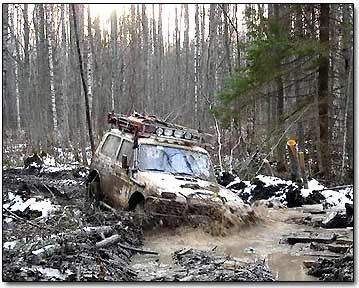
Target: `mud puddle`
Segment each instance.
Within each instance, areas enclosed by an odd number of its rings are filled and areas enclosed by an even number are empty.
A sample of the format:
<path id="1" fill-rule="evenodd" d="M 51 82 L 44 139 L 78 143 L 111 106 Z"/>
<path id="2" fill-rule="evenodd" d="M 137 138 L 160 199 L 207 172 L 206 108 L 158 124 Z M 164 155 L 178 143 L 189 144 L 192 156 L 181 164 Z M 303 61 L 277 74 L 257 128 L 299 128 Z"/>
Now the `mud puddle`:
<path id="1" fill-rule="evenodd" d="M 176 269 L 181 269 L 172 261 L 172 253 L 180 249 L 189 248 L 207 250 L 217 247 L 216 251 L 220 254 L 228 255 L 249 263 L 259 260 L 265 260 L 269 266 L 275 279 L 281 281 L 317 281 L 318 279 L 312 276 L 306 274 L 307 269 L 303 265 L 303 260 L 313 260 L 318 257 L 302 256 L 290 256 L 291 246 L 284 244 L 280 244 L 280 240 L 284 234 L 296 231 L 308 230 L 308 226 L 293 224 L 288 224 L 281 221 L 287 217 L 272 211 L 271 220 L 237 231 L 232 231 L 224 237 L 214 236 L 210 235 L 199 229 L 195 229 L 187 227 L 174 230 L 164 230 L 166 229 L 145 232 L 144 248 L 158 252 L 159 256 L 137 255 L 132 257 L 131 266 L 138 273 L 138 277 L 142 280 L 150 280 L 154 275 L 158 276 L 165 273 L 169 273 Z M 285 211 L 288 215 L 292 212 Z"/>

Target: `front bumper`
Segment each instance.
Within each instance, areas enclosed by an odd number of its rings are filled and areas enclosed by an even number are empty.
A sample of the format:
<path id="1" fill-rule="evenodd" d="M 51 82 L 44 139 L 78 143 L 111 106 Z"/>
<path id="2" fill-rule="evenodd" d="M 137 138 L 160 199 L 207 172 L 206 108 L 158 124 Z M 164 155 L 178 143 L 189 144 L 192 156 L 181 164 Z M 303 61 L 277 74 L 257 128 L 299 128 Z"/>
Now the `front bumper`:
<path id="1" fill-rule="evenodd" d="M 209 218 L 212 220 L 222 221 L 225 214 L 229 212 L 229 208 L 222 203 L 209 200 L 201 199 L 192 199 L 185 201 L 179 201 L 175 199 L 169 199 L 151 196 L 146 198 L 145 205 L 145 210 L 146 214 L 156 216 L 160 216 L 170 218 L 197 219 L 205 218 Z"/>
<path id="2" fill-rule="evenodd" d="M 208 225 L 208 223 L 221 223 L 221 226 L 229 228 L 238 225 L 252 223 L 256 222 L 256 216 L 251 208 L 236 209 L 220 202 L 217 202 L 210 199 L 199 199 L 193 198 L 186 201 L 178 201 L 178 199 L 169 199 L 151 196 L 146 197 L 144 209 L 145 214 L 151 217 L 159 218 L 170 226 L 176 226 L 184 223 L 188 223 L 192 225 Z"/>

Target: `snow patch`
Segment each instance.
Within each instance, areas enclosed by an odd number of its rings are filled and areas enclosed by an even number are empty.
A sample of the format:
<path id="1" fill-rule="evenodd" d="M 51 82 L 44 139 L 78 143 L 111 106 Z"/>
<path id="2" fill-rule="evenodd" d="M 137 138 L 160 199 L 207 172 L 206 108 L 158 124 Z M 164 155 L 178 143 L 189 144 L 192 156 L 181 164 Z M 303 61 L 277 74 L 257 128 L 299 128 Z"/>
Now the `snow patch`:
<path id="1" fill-rule="evenodd" d="M 87 173 L 83 171 L 81 171 L 80 170 L 79 175 L 84 178 L 87 176 Z"/>
<path id="2" fill-rule="evenodd" d="M 13 222 L 13 219 L 9 217 L 6 217 L 4 220 L 5 223 L 9 223 Z"/>
<path id="3" fill-rule="evenodd" d="M 264 183 L 265 183 L 265 187 L 267 187 L 280 184 L 290 185 L 293 184 L 292 181 L 283 180 L 283 179 L 277 177 L 264 175 L 257 175 L 256 178 Z"/>
<path id="4" fill-rule="evenodd" d="M 300 192 L 304 199 L 311 195 L 315 191 L 317 191 L 326 198 L 322 203 L 332 207 L 343 208 L 347 202 L 348 203 L 353 204 L 353 188 L 351 187 L 337 191 L 328 189 L 317 180 L 316 179 L 312 179 L 308 181 L 308 188 L 302 188 Z M 282 203 L 286 203 L 286 197 L 287 187 L 292 186 L 297 186 L 297 184 L 289 180 L 286 180 L 276 177 L 264 175 L 257 175 L 256 179 L 264 183 L 265 188 L 271 187 L 275 187 L 279 185 L 286 185 L 282 187 L 278 187 L 278 191 L 275 191 L 275 195 L 269 198 L 268 200 L 273 201 L 279 201 Z M 239 195 L 250 195 L 247 200 L 250 201 L 254 194 L 256 189 L 258 189 L 256 184 L 253 184 L 249 181 L 242 181 L 237 176 L 235 180 L 228 184 L 225 188 L 231 189 L 235 193 Z M 238 190 L 234 188 L 236 184 L 240 184 L 240 183 L 244 184 L 244 188 Z"/>
<path id="5" fill-rule="evenodd" d="M 44 247 L 37 250 L 33 251 L 32 252 L 33 255 L 37 255 L 43 253 L 48 250 L 52 249 L 53 248 L 57 246 L 55 245 L 48 245 Z"/>
<path id="6" fill-rule="evenodd" d="M 68 164 L 59 164 L 56 166 L 51 166 L 43 167 L 41 171 L 41 172 L 46 173 L 53 173 L 63 171 L 70 171 L 77 167 L 79 165 L 77 164 L 72 164 L 74 165 Z"/>
<path id="7" fill-rule="evenodd" d="M 20 212 L 24 212 L 27 208 L 31 211 L 37 211 L 41 212 L 41 214 L 40 218 L 48 217 L 53 211 L 57 210 L 57 208 L 53 205 L 49 199 L 42 200 L 38 201 L 38 199 L 34 198 L 33 197 L 28 199 L 24 200 L 18 195 L 14 196 L 11 201 L 12 202 L 4 204 L 4 207 L 9 209 L 10 211 L 14 212 L 18 211 Z"/>
<path id="8" fill-rule="evenodd" d="M 346 203 L 351 204 L 354 202 L 348 198 L 344 192 L 343 194 L 343 190 L 338 191 L 330 190 L 325 190 L 320 193 L 326 198 L 326 202 L 330 205 L 332 206 L 336 206 L 338 208 L 344 208 Z"/>
<path id="9" fill-rule="evenodd" d="M 13 241 L 4 242 L 3 244 L 3 248 L 5 249 L 9 249 L 9 250 L 13 249 L 16 245 L 17 244 L 17 240 L 15 240 Z"/>

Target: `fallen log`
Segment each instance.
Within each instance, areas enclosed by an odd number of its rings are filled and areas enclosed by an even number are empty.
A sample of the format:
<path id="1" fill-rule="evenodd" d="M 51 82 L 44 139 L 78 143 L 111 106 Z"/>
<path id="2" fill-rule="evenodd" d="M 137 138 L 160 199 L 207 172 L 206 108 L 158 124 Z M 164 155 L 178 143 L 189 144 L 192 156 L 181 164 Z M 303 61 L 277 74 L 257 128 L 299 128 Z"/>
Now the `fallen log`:
<path id="1" fill-rule="evenodd" d="M 59 244 L 55 242 L 54 244 L 49 244 L 31 252 L 32 256 L 32 261 L 34 264 L 38 264 L 44 259 L 51 257 L 56 254 L 58 254 L 62 252 L 76 251 L 80 248 L 86 250 L 90 248 L 91 247 L 87 244 L 83 243 L 78 243 L 68 242 L 63 245 Z"/>
<path id="2" fill-rule="evenodd" d="M 40 229 L 48 229 L 48 230 L 50 229 L 46 227 L 42 227 L 34 223 L 33 223 L 29 220 L 23 218 L 19 216 L 13 212 L 8 209 L 4 207 L 3 208 L 9 215 L 10 213 L 10 216 L 14 218 L 25 222 L 26 223 L 27 223 L 32 226 L 36 227 Z"/>
<path id="3" fill-rule="evenodd" d="M 317 261 L 315 260 L 304 260 L 303 262 L 303 266 L 307 268 L 310 268 L 314 266 Z"/>
<path id="4" fill-rule="evenodd" d="M 349 245 L 349 246 L 353 244 L 353 240 L 348 238 L 340 238 L 336 240 L 337 245 L 338 244 L 345 245 Z"/>
<path id="5" fill-rule="evenodd" d="M 321 227 L 326 228 L 343 228 L 347 227 L 350 221 L 348 221 L 347 216 L 345 213 L 335 212 L 331 212 L 327 217 L 321 224 Z"/>
<path id="6" fill-rule="evenodd" d="M 312 242 L 325 243 L 329 243 L 333 242 L 336 238 L 336 235 L 333 233 L 326 233 L 306 232 L 301 232 L 297 233 L 294 233 L 287 235 L 287 242 L 292 245 L 296 243 L 308 243 Z"/>
<path id="7" fill-rule="evenodd" d="M 120 235 L 116 234 L 105 239 L 100 241 L 95 244 L 97 248 L 103 248 L 110 245 L 116 244 L 122 248 L 133 251 L 139 253 L 143 254 L 147 254 L 158 255 L 158 252 L 146 250 L 139 249 L 134 247 L 130 246 L 120 243 L 117 243 L 120 241 L 121 237 Z"/>
<path id="8" fill-rule="evenodd" d="M 91 227 L 91 226 L 89 227 L 84 227 L 80 229 L 75 230 L 75 232 L 74 233 L 80 236 L 90 236 L 96 234 L 100 235 L 105 233 L 109 233 L 113 231 L 113 227 L 111 226 L 95 226 Z"/>
<path id="9" fill-rule="evenodd" d="M 144 250 L 129 246 L 119 243 L 118 245 L 123 248 L 129 250 L 131 250 L 138 253 L 145 254 L 158 255 L 159 253 L 154 251 Z"/>
<path id="10" fill-rule="evenodd" d="M 115 209 L 104 202 L 103 201 L 99 201 L 99 205 L 104 208 L 110 211 L 115 212 L 116 212 L 116 209 Z"/>
<path id="11" fill-rule="evenodd" d="M 58 253 L 61 249 L 61 245 L 57 244 L 50 244 L 52 245 L 48 245 L 34 251 L 32 251 L 32 261 L 34 264 L 38 264 L 45 258 L 50 257 L 53 255 Z"/>
<path id="12" fill-rule="evenodd" d="M 347 245 L 331 244 L 330 244 L 327 246 L 329 251 L 337 253 L 341 253 L 343 254 L 347 252 L 351 247 L 352 246 Z"/>
<path id="13" fill-rule="evenodd" d="M 351 184 L 347 185 L 345 185 L 330 187 L 319 189 L 314 191 L 320 191 L 333 190 L 342 189 L 352 187 L 354 186 Z"/>
<path id="14" fill-rule="evenodd" d="M 322 204 L 313 204 L 311 205 L 302 205 L 303 211 L 303 213 L 320 214 L 326 213 L 325 212 Z"/>
<path id="15" fill-rule="evenodd" d="M 100 241 L 95 244 L 97 248 L 102 248 L 110 245 L 115 244 L 120 241 L 121 237 L 120 235 L 116 234 L 114 235 L 113 235 L 105 239 Z"/>

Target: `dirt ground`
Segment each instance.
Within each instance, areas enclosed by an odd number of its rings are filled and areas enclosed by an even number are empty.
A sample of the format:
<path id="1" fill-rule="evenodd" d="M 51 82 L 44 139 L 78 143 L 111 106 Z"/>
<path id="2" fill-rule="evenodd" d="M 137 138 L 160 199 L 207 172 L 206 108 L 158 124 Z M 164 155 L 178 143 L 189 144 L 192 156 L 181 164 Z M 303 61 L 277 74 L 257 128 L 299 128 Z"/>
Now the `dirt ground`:
<path id="1" fill-rule="evenodd" d="M 199 228 L 185 227 L 170 230 L 163 227 L 143 231 L 136 218 L 131 212 L 102 210 L 87 198 L 84 182 L 87 174 L 86 169 L 79 167 L 72 170 L 44 173 L 37 169 L 11 169 L 3 171 L 3 281 L 204 281 L 315 281 L 319 279 L 320 266 L 311 277 L 304 263 L 311 263 L 318 260 L 323 253 L 333 260 L 343 256 L 339 253 L 328 252 L 326 248 L 313 250 L 312 242 L 292 244 L 286 243 L 286 235 L 299 232 L 322 233 L 324 229 L 301 224 L 306 216 L 301 209 L 271 208 L 259 204 L 255 209 L 261 220 L 249 226 L 227 231 L 225 236 L 217 236 L 211 235 Z M 35 200 L 50 203 L 51 212 L 47 216 L 25 204 Z M 336 236 L 352 239 L 352 230 L 335 230 Z M 22 208 L 16 210 L 14 207 L 20 203 Z M 328 275 L 326 280 L 337 279 Z M 21 201 L 14 205 L 14 200 Z"/>

